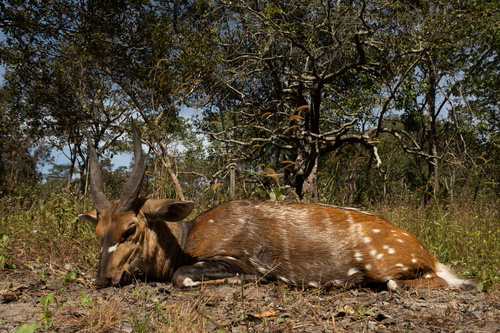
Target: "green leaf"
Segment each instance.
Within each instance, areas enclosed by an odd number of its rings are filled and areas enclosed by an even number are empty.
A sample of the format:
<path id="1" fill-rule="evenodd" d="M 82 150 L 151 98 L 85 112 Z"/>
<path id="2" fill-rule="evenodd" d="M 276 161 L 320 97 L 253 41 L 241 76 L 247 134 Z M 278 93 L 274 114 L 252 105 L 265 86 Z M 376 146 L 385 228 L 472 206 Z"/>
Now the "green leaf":
<path id="1" fill-rule="evenodd" d="M 29 324 L 27 323 L 23 324 L 20 326 L 16 328 L 15 333 L 31 333 L 35 332 L 36 329 L 41 326 L 41 325 L 35 322 Z"/>

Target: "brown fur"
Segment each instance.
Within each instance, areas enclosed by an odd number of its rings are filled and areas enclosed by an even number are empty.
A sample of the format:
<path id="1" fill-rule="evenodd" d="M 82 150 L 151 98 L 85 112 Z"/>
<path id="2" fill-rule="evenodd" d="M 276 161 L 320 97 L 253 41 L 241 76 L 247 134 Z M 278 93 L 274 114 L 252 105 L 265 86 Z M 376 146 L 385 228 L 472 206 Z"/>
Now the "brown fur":
<path id="1" fill-rule="evenodd" d="M 403 286 L 443 287 L 450 284 L 437 275 L 438 260 L 412 235 L 379 217 L 356 210 L 316 204 L 261 202 L 246 200 L 228 202 L 204 213 L 189 222 L 169 222 L 171 218 L 175 221 L 189 214 L 191 206 L 171 200 L 151 200 L 139 199 L 136 211 L 117 212 L 114 205 L 100 214 L 98 219 L 92 220 L 92 212 L 81 217 L 94 221 L 103 249 L 98 279 L 105 286 L 106 281 L 117 284 L 136 267 L 152 278 L 169 281 L 180 266 L 192 265 L 202 271 L 202 262 L 221 262 L 228 272 L 268 277 L 299 286 L 317 286 L 330 282 L 334 284 L 366 284 L 396 281 Z M 131 225 L 136 225 L 136 233 L 125 241 L 122 237 Z M 194 277 L 184 273 L 176 277 L 178 285 L 183 286 L 184 279 Z M 452 276 L 454 283 L 470 283 Z M 114 252 L 109 251 L 116 245 Z"/>

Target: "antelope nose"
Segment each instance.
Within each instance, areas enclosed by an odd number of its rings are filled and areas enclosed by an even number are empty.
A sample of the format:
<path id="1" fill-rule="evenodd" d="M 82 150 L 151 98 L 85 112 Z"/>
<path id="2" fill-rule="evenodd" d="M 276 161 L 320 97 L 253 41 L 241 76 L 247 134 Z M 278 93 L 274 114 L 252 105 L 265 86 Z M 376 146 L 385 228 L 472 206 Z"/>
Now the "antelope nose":
<path id="1" fill-rule="evenodd" d="M 108 277 L 99 276 L 96 278 L 95 285 L 100 288 L 105 288 L 110 286 L 112 281 L 112 279 Z"/>

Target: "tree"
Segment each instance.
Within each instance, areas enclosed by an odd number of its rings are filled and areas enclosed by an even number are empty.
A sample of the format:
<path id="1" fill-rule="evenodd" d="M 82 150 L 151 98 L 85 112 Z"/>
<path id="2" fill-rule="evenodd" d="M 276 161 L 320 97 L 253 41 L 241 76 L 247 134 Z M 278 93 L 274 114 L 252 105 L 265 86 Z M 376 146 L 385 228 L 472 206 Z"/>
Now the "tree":
<path id="1" fill-rule="evenodd" d="M 411 49 L 406 42 L 413 32 L 412 22 L 414 7 L 383 1 L 367 3 L 363 1 L 331 2 L 316 1 L 264 2 L 251 4 L 243 2 L 225 3 L 216 8 L 223 14 L 224 24 L 219 23 L 220 45 L 225 58 L 217 74 L 219 80 L 214 92 L 221 98 L 214 97 L 213 107 L 207 108 L 206 115 L 212 122 L 213 127 L 204 129 L 212 138 L 226 143 L 234 155 L 247 161 L 279 164 L 291 160 L 294 166 L 289 178 L 299 197 L 317 198 L 316 175 L 320 157 L 351 144 L 359 144 L 371 151 L 376 167 L 382 164 L 371 136 L 384 115 L 377 117 L 378 95 L 385 88 L 382 84 L 385 78 L 401 77 L 407 68 L 414 66 L 412 62 L 424 49 Z M 394 98 L 393 91 L 388 103 Z"/>
<path id="2" fill-rule="evenodd" d="M 84 150 L 81 145 L 83 140 L 82 129 L 89 129 L 95 144 L 105 150 L 111 150 L 118 146 L 114 143 L 121 137 L 130 117 L 140 117 L 147 125 L 145 132 L 151 139 L 146 140 L 157 153 L 162 154 L 165 165 L 171 170 L 168 154 L 168 136 L 163 134 L 183 130 L 178 121 L 178 105 L 197 87 L 196 65 L 184 66 L 183 61 L 197 58 L 186 45 L 182 43 L 183 35 L 188 36 L 184 29 L 192 30 L 193 16 L 185 16 L 193 5 L 188 2 L 175 4 L 126 1 L 104 3 L 92 1 L 74 2 L 66 0 L 61 0 L 49 3 L 39 3 L 11 1 L 3 5 L 0 17 L 0 26 L 7 37 L 0 50 L 1 61 L 7 64 L 7 82 L 17 89 L 27 113 L 26 126 L 39 130 L 40 134 L 54 138 L 55 146 L 63 151 L 64 146 L 69 148 L 68 186 L 74 173 L 75 163 L 79 163 L 81 180 L 87 164 Z M 177 183 L 175 172 L 171 171 L 172 180 Z M 178 186 L 178 196 L 183 198 L 182 191 Z"/>

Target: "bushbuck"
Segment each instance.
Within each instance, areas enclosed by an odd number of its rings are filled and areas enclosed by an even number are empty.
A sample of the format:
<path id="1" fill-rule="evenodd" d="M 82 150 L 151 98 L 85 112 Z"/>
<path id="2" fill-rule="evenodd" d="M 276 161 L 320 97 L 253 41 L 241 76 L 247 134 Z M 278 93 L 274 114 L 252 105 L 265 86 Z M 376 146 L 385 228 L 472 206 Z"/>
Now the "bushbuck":
<path id="1" fill-rule="evenodd" d="M 104 194 L 100 167 L 96 152 L 88 136 L 92 197 L 96 209 L 80 217 L 95 224 L 100 243 L 100 260 L 96 281 L 97 286 L 121 285 L 129 281 L 134 271 L 138 269 L 151 279 L 170 281 L 177 287 L 195 286 L 210 280 L 250 276 L 270 280 L 279 280 L 289 285 L 316 287 L 326 284 L 341 285 L 365 285 L 382 284 L 390 289 L 421 286 L 427 287 L 472 286 L 475 282 L 459 278 L 433 256 L 416 237 L 380 217 L 354 209 L 318 204 L 264 202 L 249 200 L 231 201 L 209 210 L 190 221 L 183 221 L 192 211 L 194 203 L 169 199 L 151 200 L 139 196 L 145 165 L 139 133 L 132 122 L 135 161 L 132 172 L 125 185 L 118 201 L 111 203 Z"/>

